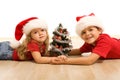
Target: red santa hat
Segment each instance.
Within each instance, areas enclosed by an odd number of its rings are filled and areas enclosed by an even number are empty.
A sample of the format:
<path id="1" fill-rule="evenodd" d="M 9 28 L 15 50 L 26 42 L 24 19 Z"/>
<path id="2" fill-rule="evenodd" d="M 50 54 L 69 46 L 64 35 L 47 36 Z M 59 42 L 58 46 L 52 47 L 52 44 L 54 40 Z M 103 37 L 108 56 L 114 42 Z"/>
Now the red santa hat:
<path id="1" fill-rule="evenodd" d="M 94 13 L 92 13 L 88 15 L 78 16 L 76 18 L 77 23 L 76 28 L 76 32 L 79 36 L 81 34 L 82 30 L 83 30 L 89 26 L 96 26 L 102 29 L 103 29 L 103 26 L 100 20 L 96 17 Z"/>
<path id="2" fill-rule="evenodd" d="M 47 24 L 44 20 L 40 19 L 39 19 L 36 17 L 31 17 L 29 18 L 24 20 L 17 24 L 15 31 L 15 36 L 16 40 L 20 40 L 23 35 L 23 34 L 28 35 L 31 31 L 32 29 L 39 28 L 43 28 L 47 29 Z"/>

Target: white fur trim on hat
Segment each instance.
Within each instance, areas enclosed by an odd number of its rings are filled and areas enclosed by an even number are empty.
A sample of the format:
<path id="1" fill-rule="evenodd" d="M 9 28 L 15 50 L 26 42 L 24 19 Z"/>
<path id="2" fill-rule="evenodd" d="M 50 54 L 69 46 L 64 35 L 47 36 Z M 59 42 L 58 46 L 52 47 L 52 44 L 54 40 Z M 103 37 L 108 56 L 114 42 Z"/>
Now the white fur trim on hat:
<path id="1" fill-rule="evenodd" d="M 47 29 L 47 24 L 44 20 L 40 19 L 35 19 L 33 20 L 32 20 L 25 24 L 23 28 L 23 34 L 24 32 L 27 36 L 31 31 L 33 29 L 38 28 L 42 28 Z"/>
<path id="2" fill-rule="evenodd" d="M 77 22 L 76 28 L 76 32 L 79 36 L 81 34 L 82 30 L 83 30 L 89 26 L 96 26 L 102 29 L 103 29 L 103 27 L 102 23 L 97 17 L 93 16 L 88 16 L 81 18 L 80 21 Z"/>
<path id="3" fill-rule="evenodd" d="M 14 49 L 20 46 L 20 42 L 16 40 L 11 40 L 10 42 L 10 46 Z"/>

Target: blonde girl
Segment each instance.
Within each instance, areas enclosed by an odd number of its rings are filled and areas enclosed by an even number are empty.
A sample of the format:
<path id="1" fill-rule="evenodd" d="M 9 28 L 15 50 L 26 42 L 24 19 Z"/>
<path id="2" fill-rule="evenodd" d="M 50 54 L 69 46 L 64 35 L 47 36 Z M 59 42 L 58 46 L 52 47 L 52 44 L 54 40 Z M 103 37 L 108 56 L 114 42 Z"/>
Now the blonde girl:
<path id="1" fill-rule="evenodd" d="M 9 41 L 5 41 L 0 43 L 0 59 L 6 60 L 10 59 L 8 60 L 21 60 L 19 61 L 28 60 L 33 60 L 37 63 L 51 63 L 52 59 L 58 58 L 54 57 L 48 57 L 46 56 L 48 52 L 49 41 L 49 37 L 48 32 L 47 25 L 45 21 L 41 19 L 39 19 L 36 17 L 31 17 L 29 18 L 24 20 L 17 24 L 15 31 L 15 37 L 18 42 L 16 42 L 17 44 L 13 43 Z M 19 40 L 22 38 L 23 34 L 27 35 L 25 37 L 25 38 L 21 44 L 18 44 Z M 3 48 L 5 49 L 2 49 Z"/>

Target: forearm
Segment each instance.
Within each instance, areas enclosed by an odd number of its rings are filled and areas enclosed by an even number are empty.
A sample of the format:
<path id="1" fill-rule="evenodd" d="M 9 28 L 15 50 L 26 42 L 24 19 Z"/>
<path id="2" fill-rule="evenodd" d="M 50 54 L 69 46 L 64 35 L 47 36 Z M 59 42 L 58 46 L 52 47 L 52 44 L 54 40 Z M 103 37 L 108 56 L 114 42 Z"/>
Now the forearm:
<path id="1" fill-rule="evenodd" d="M 68 58 L 65 62 L 65 64 L 86 64 L 87 65 L 95 63 L 94 62 L 90 60 L 89 59 L 84 57 L 79 57 L 81 58 Z"/>
<path id="2" fill-rule="evenodd" d="M 36 63 L 41 63 L 39 64 L 44 63 L 50 63 L 52 58 L 54 57 L 44 57 L 40 55 L 40 53 L 36 51 L 35 53 L 35 51 L 33 52 L 32 53 L 33 58 Z"/>
<path id="3" fill-rule="evenodd" d="M 76 57 L 72 58 L 69 58 L 63 63 L 68 64 L 84 64 L 89 65 L 94 63 L 98 60 L 100 56 L 96 54 L 92 53 L 90 56 L 84 57 L 78 57 L 74 58 Z"/>
<path id="4" fill-rule="evenodd" d="M 51 61 L 52 57 L 42 57 L 37 60 L 35 60 L 36 63 L 43 64 L 49 64 Z"/>
<path id="5" fill-rule="evenodd" d="M 69 55 L 76 55 L 81 54 L 80 50 L 78 49 L 72 49 L 69 53 Z"/>

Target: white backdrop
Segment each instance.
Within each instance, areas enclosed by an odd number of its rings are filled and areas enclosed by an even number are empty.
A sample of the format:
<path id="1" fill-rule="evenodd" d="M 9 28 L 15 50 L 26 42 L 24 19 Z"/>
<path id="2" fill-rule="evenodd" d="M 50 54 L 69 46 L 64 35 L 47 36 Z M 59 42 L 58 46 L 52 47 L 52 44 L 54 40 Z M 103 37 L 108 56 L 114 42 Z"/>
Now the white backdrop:
<path id="1" fill-rule="evenodd" d="M 63 25 L 63 27 L 67 28 L 70 33 L 71 36 L 75 36 L 76 35 L 75 31 L 76 19 L 75 21 L 76 16 L 87 14 L 94 12 L 102 21 L 104 25 L 105 30 L 104 31 L 109 34 L 116 34 L 114 35 L 120 34 L 120 29 L 119 31 L 120 24 L 119 20 L 120 16 L 120 11 L 119 7 L 120 3 L 119 0 L 0 0 L 0 33 L 0 38 L 3 37 L 14 37 L 14 33 L 15 27 L 19 22 L 26 18 L 34 16 L 45 19 L 48 22 L 49 30 L 50 35 L 56 26 L 57 27 L 59 23 L 62 23 Z"/>

